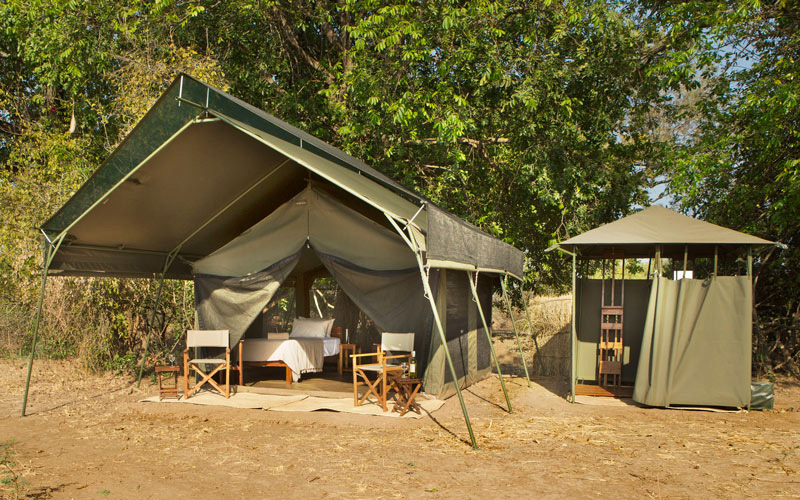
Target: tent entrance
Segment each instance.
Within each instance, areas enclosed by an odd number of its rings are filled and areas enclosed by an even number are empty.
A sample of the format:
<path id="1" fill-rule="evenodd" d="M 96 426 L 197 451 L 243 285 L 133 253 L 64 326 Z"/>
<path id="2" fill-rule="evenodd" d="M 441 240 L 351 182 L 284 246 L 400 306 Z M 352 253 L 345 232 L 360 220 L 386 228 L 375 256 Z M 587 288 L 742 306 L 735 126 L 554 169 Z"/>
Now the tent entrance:
<path id="1" fill-rule="evenodd" d="M 234 340 L 241 338 L 266 338 L 270 332 L 289 332 L 296 317 L 321 317 L 332 318 L 350 343 L 358 345 L 363 353 L 374 351 L 374 344 L 380 343 L 380 332 L 414 332 L 419 368 L 424 371 L 430 341 L 431 319 L 417 269 L 373 270 L 360 267 L 344 259 L 321 252 L 308 241 L 298 252 L 257 273 L 242 277 L 223 277 L 199 274 L 195 280 L 196 301 L 199 327 L 205 329 L 229 329 Z M 328 369 L 323 372 L 328 378 Z"/>
<path id="2" fill-rule="evenodd" d="M 576 279 L 576 387 L 576 395 L 597 395 L 623 397 L 631 397 L 636 376 L 651 284 L 649 279 L 624 279 L 606 280 L 584 274 Z M 605 349 L 614 349 L 617 365 L 616 384 L 603 384 L 606 373 L 601 368 L 606 356 Z M 615 305 L 611 305 L 610 298 L 613 289 Z M 617 342 L 608 342 L 603 340 L 611 340 L 611 334 Z M 624 289 L 624 304 L 620 300 Z M 617 316 L 611 322 L 609 316 Z"/>

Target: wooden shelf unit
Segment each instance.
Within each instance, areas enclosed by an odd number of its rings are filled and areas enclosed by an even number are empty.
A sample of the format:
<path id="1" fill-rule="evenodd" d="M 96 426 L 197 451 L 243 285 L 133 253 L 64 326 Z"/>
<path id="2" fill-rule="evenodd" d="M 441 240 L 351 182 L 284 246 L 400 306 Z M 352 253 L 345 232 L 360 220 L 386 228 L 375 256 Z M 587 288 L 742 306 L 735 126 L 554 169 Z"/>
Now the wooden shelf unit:
<path id="1" fill-rule="evenodd" d="M 623 253 L 612 251 L 604 254 L 602 263 L 601 306 L 601 327 L 598 351 L 597 382 L 600 387 L 620 387 L 622 382 L 623 342 L 624 295 L 625 259 Z M 616 297 L 616 264 L 619 259 L 622 263 L 621 283 L 619 297 Z M 606 299 L 606 283 L 610 283 L 610 299 Z M 611 276 L 607 276 L 607 264 L 610 260 Z"/>

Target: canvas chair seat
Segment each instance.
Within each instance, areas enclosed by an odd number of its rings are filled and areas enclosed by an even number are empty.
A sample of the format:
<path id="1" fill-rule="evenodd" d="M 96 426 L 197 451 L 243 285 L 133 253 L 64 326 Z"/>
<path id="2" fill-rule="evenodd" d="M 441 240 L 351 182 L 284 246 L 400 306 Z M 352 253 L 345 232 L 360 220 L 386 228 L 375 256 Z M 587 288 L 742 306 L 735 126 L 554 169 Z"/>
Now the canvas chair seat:
<path id="1" fill-rule="evenodd" d="M 225 361 L 224 359 L 216 358 L 199 358 L 198 359 L 194 359 L 193 358 L 192 363 L 194 363 L 209 365 L 218 365 L 224 363 Z"/>
<path id="2" fill-rule="evenodd" d="M 192 363 L 201 364 L 221 364 L 227 362 L 223 359 L 217 358 L 199 358 L 197 359 L 192 359 L 191 361 Z"/>
<path id="3" fill-rule="evenodd" d="M 381 364 L 367 365 L 359 365 L 359 369 L 372 372 L 380 372 L 384 370 L 390 371 L 391 370 L 398 370 L 403 368 L 399 365 L 395 364 L 387 364 L 385 365 Z"/>
<path id="4" fill-rule="evenodd" d="M 195 330 L 187 330 L 186 347 L 184 354 L 184 397 L 188 398 L 207 383 L 211 385 L 226 397 L 230 398 L 230 375 L 231 367 L 230 344 L 230 334 L 228 330 L 211 330 L 207 331 Z M 220 348 L 225 347 L 225 359 L 213 358 L 190 358 L 190 349 L 203 348 Z M 215 375 L 224 370 L 225 374 L 225 383 L 224 388 L 213 379 Z M 189 383 L 189 375 L 193 371 L 200 375 L 201 380 L 191 387 Z M 204 365 L 215 365 L 213 369 L 207 372 Z"/>

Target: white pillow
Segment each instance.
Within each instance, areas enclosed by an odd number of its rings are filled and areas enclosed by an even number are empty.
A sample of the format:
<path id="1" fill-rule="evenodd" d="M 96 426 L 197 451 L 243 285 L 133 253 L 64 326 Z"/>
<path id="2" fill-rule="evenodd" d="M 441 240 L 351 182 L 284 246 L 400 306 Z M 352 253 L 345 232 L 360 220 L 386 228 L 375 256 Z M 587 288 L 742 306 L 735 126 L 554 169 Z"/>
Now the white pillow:
<path id="1" fill-rule="evenodd" d="M 329 319 L 321 319 L 302 317 L 298 317 L 294 320 L 301 319 L 301 320 L 322 321 L 326 321 L 328 322 L 325 330 L 325 337 L 330 337 L 331 332 L 335 321 L 335 318 Z"/>
<path id="2" fill-rule="evenodd" d="M 299 317 L 294 320 L 290 337 L 295 338 L 321 338 L 325 337 L 328 330 L 328 326 L 329 320 L 323 319 L 312 319 Z"/>

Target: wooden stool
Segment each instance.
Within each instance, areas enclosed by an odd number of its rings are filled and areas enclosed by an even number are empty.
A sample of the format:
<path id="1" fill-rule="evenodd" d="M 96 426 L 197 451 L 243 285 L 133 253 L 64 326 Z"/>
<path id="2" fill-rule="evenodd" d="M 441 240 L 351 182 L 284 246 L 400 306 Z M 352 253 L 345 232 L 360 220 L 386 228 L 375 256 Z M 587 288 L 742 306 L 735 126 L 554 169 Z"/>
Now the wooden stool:
<path id="1" fill-rule="evenodd" d="M 178 374 L 180 370 L 180 366 L 156 366 L 155 371 L 157 378 L 159 393 L 159 402 L 165 397 L 179 398 L 178 391 Z M 166 386 L 168 387 L 163 386 L 163 374 L 171 374 L 173 379 L 173 387 Z"/>
<path id="2" fill-rule="evenodd" d="M 344 370 L 352 371 L 352 365 L 350 355 L 345 353 L 349 352 L 351 354 L 360 354 L 361 350 L 359 346 L 355 344 L 340 344 L 340 350 L 338 364 L 338 371 L 339 375 L 342 375 Z"/>
<path id="3" fill-rule="evenodd" d="M 395 371 L 390 371 L 388 374 L 391 385 L 395 391 L 394 399 L 395 403 L 393 411 L 400 411 L 401 417 L 410 409 L 421 415 L 421 410 L 419 406 L 415 401 L 415 397 L 421 387 L 423 380 L 418 378 L 414 378 L 404 377 Z"/>

